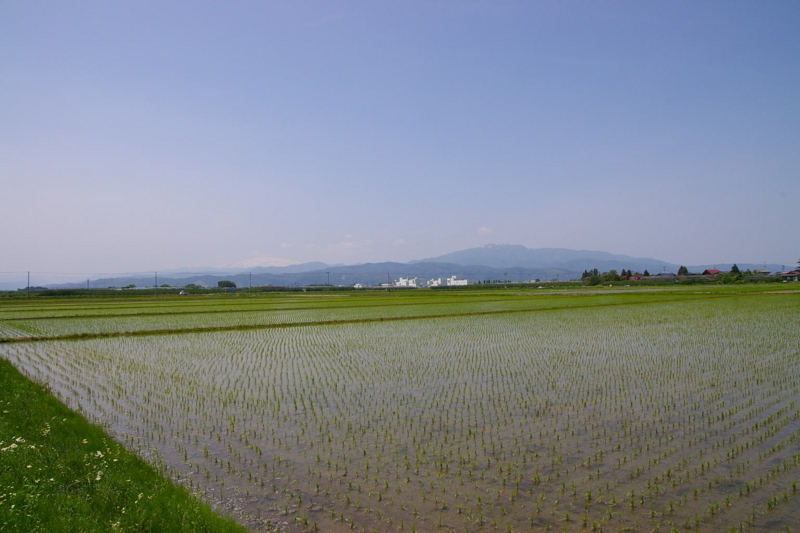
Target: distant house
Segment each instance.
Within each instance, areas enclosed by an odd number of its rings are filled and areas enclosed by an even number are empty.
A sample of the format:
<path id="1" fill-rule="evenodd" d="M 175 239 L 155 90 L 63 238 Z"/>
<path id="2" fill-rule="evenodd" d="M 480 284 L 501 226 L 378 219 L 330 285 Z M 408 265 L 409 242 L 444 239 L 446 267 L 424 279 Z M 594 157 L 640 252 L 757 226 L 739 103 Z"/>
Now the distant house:
<path id="1" fill-rule="evenodd" d="M 781 278 L 782 276 L 783 281 L 787 282 L 791 281 L 792 282 L 797 282 L 800 278 L 800 272 L 798 271 L 791 271 L 789 272 L 785 272 L 781 273 Z"/>
<path id="2" fill-rule="evenodd" d="M 721 273 L 721 271 L 717 269 L 707 269 L 702 272 L 703 277 L 704 276 L 715 276 Z"/>

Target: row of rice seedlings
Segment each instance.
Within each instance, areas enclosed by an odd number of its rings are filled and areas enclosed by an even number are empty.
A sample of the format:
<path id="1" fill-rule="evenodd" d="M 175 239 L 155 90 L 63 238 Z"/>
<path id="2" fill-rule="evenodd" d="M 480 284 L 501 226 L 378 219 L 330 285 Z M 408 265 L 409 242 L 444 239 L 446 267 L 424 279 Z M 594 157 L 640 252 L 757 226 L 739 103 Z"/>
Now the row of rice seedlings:
<path id="1" fill-rule="evenodd" d="M 6 323 L 0 322 L 0 338 L 15 338 L 26 337 L 30 336 L 30 333 L 19 328 L 13 326 Z"/>
<path id="2" fill-rule="evenodd" d="M 445 303 L 441 302 L 398 306 L 356 306 L 329 308 L 279 309 L 267 311 L 251 311 L 216 313 L 212 312 L 194 313 L 188 316 L 174 313 L 136 314 L 125 316 L 103 314 L 93 317 L 32 318 L 23 320 L 15 320 L 10 323 L 22 326 L 33 326 L 43 335 L 96 334 L 156 330 L 183 329 L 248 325 L 261 325 L 303 323 L 417 316 L 494 311 L 529 308 L 531 303 L 523 300 L 467 303 Z"/>
<path id="3" fill-rule="evenodd" d="M 229 312 L 278 309 L 336 307 L 352 305 L 374 305 L 382 303 L 384 299 L 347 297 L 334 299 L 324 305 L 304 299 L 258 295 L 244 298 L 222 296 L 209 298 L 205 297 L 198 299 L 191 297 L 150 298 L 143 300 L 114 299 L 110 300 L 94 300 L 79 302 L 68 300 L 64 303 L 48 301 L 44 303 L 36 302 L 27 305 L 11 304 L 0 302 L 0 320 L 30 318 L 44 318 L 59 317 L 68 318 L 79 316 L 100 317 L 106 315 L 119 315 L 162 314 L 192 312 Z"/>
<path id="4" fill-rule="evenodd" d="M 410 297 L 406 294 L 394 293 L 389 297 L 383 293 L 344 293 L 331 297 L 322 298 L 294 297 L 283 294 L 260 294 L 243 297 L 231 297 L 224 295 L 154 298 L 150 296 L 142 298 L 123 298 L 80 300 L 71 299 L 59 300 L 14 300 L 0 301 L 0 320 L 15 318 L 31 318 L 55 316 L 71 316 L 80 315 L 93 316 L 147 313 L 163 313 L 189 311 L 219 311 L 240 310 L 244 311 L 256 309 L 326 308 L 359 305 L 401 305 L 408 304 L 507 299 L 511 295 L 495 293 L 490 296 L 478 294 L 463 295 L 452 293 L 427 294 L 422 297 Z"/>
<path id="5" fill-rule="evenodd" d="M 155 331 L 190 329 L 209 327 L 228 327 L 291 324 L 388 318 L 421 317 L 531 310 L 546 307 L 567 307 L 593 305 L 612 305 L 625 302 L 629 295 L 586 295 L 574 298 L 544 299 L 535 297 L 455 298 L 440 298 L 436 295 L 425 299 L 411 299 L 402 304 L 392 300 L 390 306 L 374 299 L 363 299 L 357 304 L 351 304 L 355 300 L 338 299 L 338 306 L 308 307 L 309 301 L 304 301 L 305 307 L 295 309 L 285 306 L 275 306 L 270 310 L 254 307 L 245 310 L 240 306 L 220 312 L 203 308 L 193 309 L 187 313 L 186 308 L 180 307 L 168 313 L 162 308 L 149 307 L 145 310 L 127 315 L 120 315 L 108 310 L 93 310 L 99 315 L 91 316 L 83 314 L 58 317 L 11 319 L 6 323 L 22 329 L 26 329 L 36 336 L 54 336 L 84 334 L 110 334 L 122 332 Z M 668 298 L 687 298 L 687 294 L 676 294 Z"/>
<path id="6" fill-rule="evenodd" d="M 756 527 L 767 522 L 797 520 L 791 501 L 797 470 L 796 442 L 798 430 L 797 307 L 791 300 L 767 300 L 743 310 L 718 302 L 668 305 L 646 309 L 582 310 L 569 313 L 476 318 L 141 339 L 126 339 L 9 347 L 9 357 L 46 380 L 76 405 L 107 421 L 118 435 L 146 455 L 157 453 L 175 476 L 243 505 L 254 516 L 275 523 L 283 518 L 297 528 L 385 530 L 388 526 L 423 531 L 443 527 L 471 530 L 482 527 L 583 529 L 633 527 L 638 524 L 717 530 L 726 525 Z"/>
<path id="7" fill-rule="evenodd" d="M 40 336 L 44 333 L 34 325 L 36 324 L 11 322 L 0 322 L 0 340 L 4 339 L 10 339 L 23 337 L 27 338 Z"/>

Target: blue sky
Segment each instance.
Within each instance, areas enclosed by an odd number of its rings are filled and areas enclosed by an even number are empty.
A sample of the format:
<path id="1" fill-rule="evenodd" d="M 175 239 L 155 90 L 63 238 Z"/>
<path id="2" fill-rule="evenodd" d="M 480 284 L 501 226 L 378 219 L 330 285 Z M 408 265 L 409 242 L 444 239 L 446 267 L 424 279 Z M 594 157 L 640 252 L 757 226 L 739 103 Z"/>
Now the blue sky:
<path id="1" fill-rule="evenodd" d="M 0 271 L 115 272 L 242 264 L 347 263 L 414 260 L 490 243 L 600 250 L 685 264 L 735 262 L 796 263 L 800 255 L 800 10 L 798 2 L 416 2 L 25 2 L 0 4 L 0 183 L 2 240 Z"/>

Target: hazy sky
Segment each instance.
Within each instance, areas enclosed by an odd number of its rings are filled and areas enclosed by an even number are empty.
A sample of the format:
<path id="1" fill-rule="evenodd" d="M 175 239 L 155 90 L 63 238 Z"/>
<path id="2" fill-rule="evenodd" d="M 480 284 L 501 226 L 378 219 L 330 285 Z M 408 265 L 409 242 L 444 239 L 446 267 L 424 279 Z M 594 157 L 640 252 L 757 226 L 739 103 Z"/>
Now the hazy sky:
<path id="1" fill-rule="evenodd" d="M 28 0 L 0 3 L 0 271 L 116 272 L 240 264 L 257 258 L 273 265 L 317 260 L 333 263 L 408 261 L 490 243 L 600 250 L 691 265 L 721 261 L 795 263 L 800 256 L 800 5 L 797 1 L 643 2 L 420 1 L 42 2 Z"/>

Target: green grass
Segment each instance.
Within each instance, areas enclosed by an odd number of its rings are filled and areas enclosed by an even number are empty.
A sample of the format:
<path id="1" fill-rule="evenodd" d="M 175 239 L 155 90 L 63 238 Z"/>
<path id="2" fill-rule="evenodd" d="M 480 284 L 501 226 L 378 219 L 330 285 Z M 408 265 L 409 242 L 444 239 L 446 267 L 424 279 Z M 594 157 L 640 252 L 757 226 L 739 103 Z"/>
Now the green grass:
<path id="1" fill-rule="evenodd" d="M 156 470 L 112 440 L 101 428 L 91 424 L 82 416 L 66 408 L 43 388 L 25 378 L 7 361 L 0 359 L 0 532 L 102 532 L 111 531 L 184 532 L 237 532 L 246 531 L 231 520 L 216 515 L 207 504 L 200 503 L 185 490 L 162 477 Z"/>

